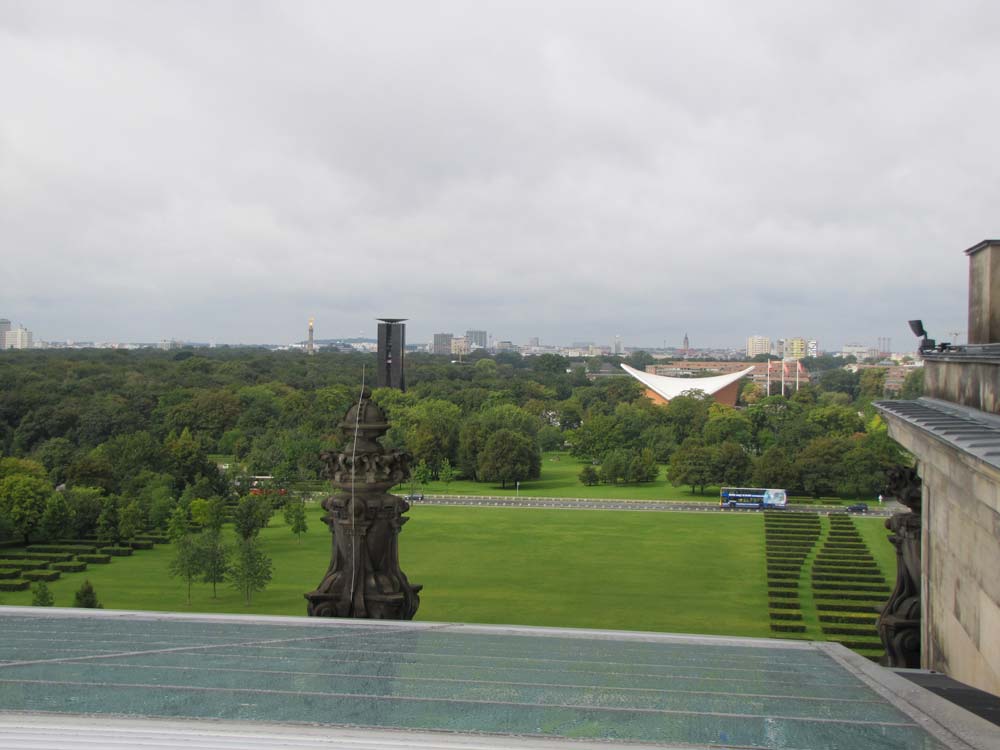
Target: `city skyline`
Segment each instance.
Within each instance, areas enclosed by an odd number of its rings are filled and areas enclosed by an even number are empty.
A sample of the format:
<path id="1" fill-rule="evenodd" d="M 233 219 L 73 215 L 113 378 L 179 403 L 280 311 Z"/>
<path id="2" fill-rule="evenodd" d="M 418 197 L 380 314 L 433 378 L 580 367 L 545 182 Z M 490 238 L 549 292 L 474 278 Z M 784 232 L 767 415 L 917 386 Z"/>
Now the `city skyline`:
<path id="1" fill-rule="evenodd" d="M 905 347 L 908 319 L 920 318 L 939 340 L 966 328 L 962 250 L 999 232 L 994 215 L 1000 191 L 991 166 L 1000 155 L 991 124 L 1000 110 L 993 83 L 1000 75 L 993 39 L 1000 7 L 961 1 L 911 14 L 903 4 L 855 7 L 776 2 L 766 14 L 753 6 L 711 2 L 676 7 L 654 2 L 515 2 L 476 8 L 448 1 L 429 9 L 379 4 L 339 9 L 318 4 L 209 5 L 193 14 L 184 4 L 95 2 L 5 5 L 0 11 L 0 83 L 6 91 L 0 145 L 0 234 L 4 239 L 5 305 L 41 339 L 196 340 L 259 343 L 287 340 L 307 311 L 337 335 L 368 333 L 379 314 L 406 311 L 414 341 L 471 318 L 504 340 L 568 341 L 583 335 L 605 343 L 618 334 L 643 345 L 692 337 L 692 346 L 737 346 L 747 330 L 814 337 L 829 347 L 882 335 Z"/>

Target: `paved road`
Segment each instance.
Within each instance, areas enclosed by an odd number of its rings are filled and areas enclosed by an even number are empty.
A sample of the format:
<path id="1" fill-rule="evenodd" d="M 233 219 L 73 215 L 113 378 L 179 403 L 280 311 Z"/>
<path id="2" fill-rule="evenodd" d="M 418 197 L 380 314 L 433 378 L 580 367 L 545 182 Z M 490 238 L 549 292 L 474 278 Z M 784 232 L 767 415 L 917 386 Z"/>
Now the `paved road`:
<path id="1" fill-rule="evenodd" d="M 426 495 L 423 500 L 410 500 L 411 505 L 425 505 L 515 507 L 566 509 L 644 511 L 659 512 L 679 511 L 690 512 L 756 513 L 760 511 L 753 509 L 724 509 L 712 503 L 697 503 L 678 501 L 630 501 L 575 498 L 513 498 L 505 496 L 438 496 Z M 794 513 L 824 513 L 837 509 L 830 507 L 795 506 L 791 505 L 784 511 Z M 888 517 L 892 514 L 887 510 L 871 510 L 866 514 L 856 513 L 850 515 Z"/>

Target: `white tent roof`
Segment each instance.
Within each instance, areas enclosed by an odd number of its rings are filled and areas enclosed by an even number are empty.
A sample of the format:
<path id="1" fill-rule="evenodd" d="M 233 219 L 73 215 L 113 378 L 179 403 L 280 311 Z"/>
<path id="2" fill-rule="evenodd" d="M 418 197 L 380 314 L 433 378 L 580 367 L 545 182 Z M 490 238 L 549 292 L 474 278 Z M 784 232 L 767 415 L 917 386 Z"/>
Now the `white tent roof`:
<path id="1" fill-rule="evenodd" d="M 626 372 L 665 399 L 670 400 L 689 390 L 701 390 L 707 394 L 712 395 L 752 372 L 753 366 L 738 372 L 725 375 L 695 378 L 684 378 L 655 375 L 633 368 L 625 364 L 620 365 Z"/>

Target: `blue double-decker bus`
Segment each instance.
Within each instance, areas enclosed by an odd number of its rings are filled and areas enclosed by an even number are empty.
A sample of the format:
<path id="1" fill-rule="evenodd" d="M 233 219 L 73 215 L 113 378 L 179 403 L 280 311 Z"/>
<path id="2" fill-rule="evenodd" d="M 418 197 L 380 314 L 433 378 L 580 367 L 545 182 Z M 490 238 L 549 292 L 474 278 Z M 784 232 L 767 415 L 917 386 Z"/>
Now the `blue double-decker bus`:
<path id="1" fill-rule="evenodd" d="M 745 488 L 723 487 L 720 493 L 720 507 L 727 508 L 785 509 L 787 502 L 787 497 L 785 489 Z"/>

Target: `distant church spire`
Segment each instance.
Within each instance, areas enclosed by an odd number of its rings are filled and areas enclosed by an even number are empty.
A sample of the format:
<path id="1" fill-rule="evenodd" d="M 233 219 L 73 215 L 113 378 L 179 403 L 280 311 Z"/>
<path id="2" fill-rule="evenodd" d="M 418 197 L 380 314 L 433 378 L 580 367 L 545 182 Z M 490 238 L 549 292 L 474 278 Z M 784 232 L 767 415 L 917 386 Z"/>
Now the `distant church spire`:
<path id="1" fill-rule="evenodd" d="M 683 346 L 684 354 L 688 354 L 690 347 L 689 342 L 689 338 L 687 333 L 685 333 L 683 341 Z"/>

